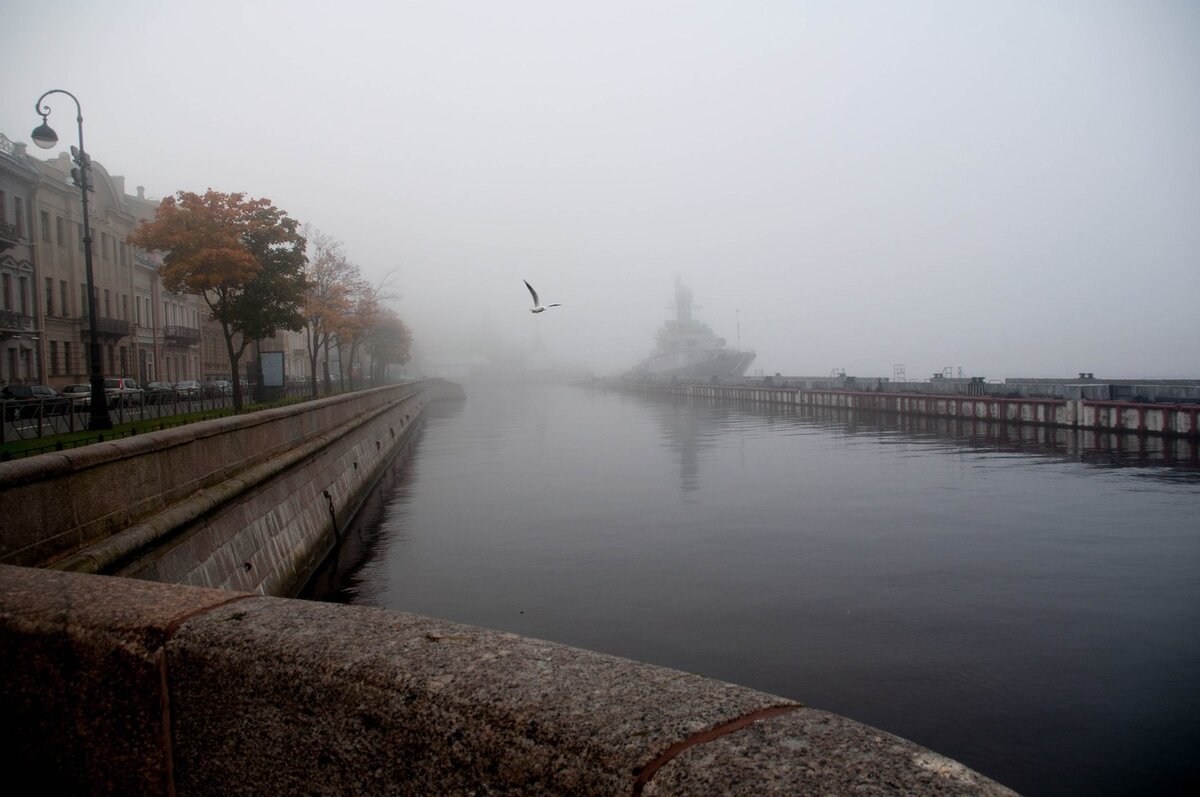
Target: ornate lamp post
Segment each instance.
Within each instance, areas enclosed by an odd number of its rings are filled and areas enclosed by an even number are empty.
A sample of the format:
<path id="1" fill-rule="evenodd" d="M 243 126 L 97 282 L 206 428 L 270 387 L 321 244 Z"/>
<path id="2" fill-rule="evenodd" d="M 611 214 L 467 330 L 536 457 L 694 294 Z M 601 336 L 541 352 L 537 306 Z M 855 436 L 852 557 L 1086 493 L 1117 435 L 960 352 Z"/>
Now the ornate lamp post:
<path id="1" fill-rule="evenodd" d="M 80 186 L 83 218 L 83 237 L 89 324 L 89 362 L 91 394 L 89 430 L 106 430 L 112 428 L 112 422 L 108 412 L 104 380 L 101 367 L 101 351 L 98 337 L 96 303 L 93 269 L 92 246 L 88 204 L 88 193 L 92 186 L 90 158 L 84 149 L 81 105 L 77 98 L 69 92 L 59 89 L 44 92 L 35 105 L 35 110 L 42 118 L 42 124 L 32 131 L 31 138 L 38 147 L 48 150 L 58 143 L 58 135 L 45 121 L 52 109 L 42 104 L 45 97 L 56 93 L 65 94 L 76 103 L 79 140 L 79 148 L 71 147 L 72 157 L 78 168 L 71 170 L 76 185 Z"/>

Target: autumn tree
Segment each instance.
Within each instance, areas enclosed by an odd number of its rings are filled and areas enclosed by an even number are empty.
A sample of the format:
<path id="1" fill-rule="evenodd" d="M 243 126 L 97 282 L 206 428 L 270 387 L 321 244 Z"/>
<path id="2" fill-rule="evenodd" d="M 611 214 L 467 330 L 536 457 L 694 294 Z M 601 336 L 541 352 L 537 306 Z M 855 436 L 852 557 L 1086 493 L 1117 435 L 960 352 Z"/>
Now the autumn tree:
<path id="1" fill-rule="evenodd" d="M 373 377 L 376 384 L 382 383 L 386 377 L 387 366 L 407 363 L 411 355 L 412 336 L 409 329 L 394 311 L 382 307 L 376 315 L 372 324 L 366 334 L 366 348 L 371 357 Z"/>
<path id="2" fill-rule="evenodd" d="M 359 353 L 367 349 L 367 342 L 371 331 L 379 319 L 389 312 L 384 309 L 384 303 L 400 297 L 390 289 L 394 272 L 389 272 L 376 284 L 372 285 L 363 279 L 352 297 L 352 307 L 344 317 L 343 322 L 337 330 L 335 339 L 339 348 L 339 363 L 350 363 L 349 382 L 350 388 L 354 389 L 354 376 L 353 365 L 357 362 Z M 348 346 L 348 356 L 344 359 L 340 355 Z"/>
<path id="3" fill-rule="evenodd" d="M 308 226 L 305 230 L 310 246 L 310 256 L 306 273 L 307 286 L 304 307 L 304 328 L 307 352 L 310 363 L 310 395 L 317 399 L 319 392 L 318 362 L 323 363 L 323 375 L 327 392 L 330 388 L 329 351 L 331 343 L 353 309 L 356 295 L 362 290 L 364 285 L 358 266 L 348 259 L 339 240 Z"/>
<path id="4" fill-rule="evenodd" d="M 243 406 L 239 362 L 250 343 L 270 336 L 280 329 L 299 330 L 303 324 L 302 310 L 305 290 L 306 239 L 298 232 L 298 223 L 266 199 L 247 199 L 243 193 L 223 193 L 210 190 L 203 195 L 182 191 L 161 201 L 153 221 L 142 223 L 128 241 L 137 247 L 164 252 L 160 275 L 167 291 L 200 294 L 221 328 L 230 365 L 235 410 Z"/>

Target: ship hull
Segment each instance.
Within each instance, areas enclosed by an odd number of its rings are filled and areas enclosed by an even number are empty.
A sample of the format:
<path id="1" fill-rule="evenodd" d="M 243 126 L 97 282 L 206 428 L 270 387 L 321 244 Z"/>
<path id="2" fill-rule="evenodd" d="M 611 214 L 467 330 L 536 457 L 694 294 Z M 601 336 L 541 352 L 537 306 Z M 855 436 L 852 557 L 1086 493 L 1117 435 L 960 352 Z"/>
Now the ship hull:
<path id="1" fill-rule="evenodd" d="M 731 350 L 720 350 L 707 352 L 686 352 L 663 354 L 650 357 L 632 371 L 636 375 L 660 379 L 683 379 L 708 382 L 714 379 L 729 379 L 742 377 L 756 356 L 753 352 L 743 352 Z"/>

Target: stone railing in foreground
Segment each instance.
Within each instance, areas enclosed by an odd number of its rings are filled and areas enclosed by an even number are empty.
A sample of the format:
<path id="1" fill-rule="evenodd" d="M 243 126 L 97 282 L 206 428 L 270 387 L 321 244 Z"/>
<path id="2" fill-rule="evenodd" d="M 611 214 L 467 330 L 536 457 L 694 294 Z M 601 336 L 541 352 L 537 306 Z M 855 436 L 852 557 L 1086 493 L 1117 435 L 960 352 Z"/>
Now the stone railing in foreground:
<path id="1" fill-rule="evenodd" d="M 881 731 L 768 694 L 671 670 L 537 640 L 396 612 L 92 575 L 0 566 L 0 721 L 4 730 L 0 759 L 9 782 L 27 782 L 41 793 L 204 795 L 256 794 L 543 795 L 886 794 L 996 795 L 1013 793 L 951 760 Z"/>

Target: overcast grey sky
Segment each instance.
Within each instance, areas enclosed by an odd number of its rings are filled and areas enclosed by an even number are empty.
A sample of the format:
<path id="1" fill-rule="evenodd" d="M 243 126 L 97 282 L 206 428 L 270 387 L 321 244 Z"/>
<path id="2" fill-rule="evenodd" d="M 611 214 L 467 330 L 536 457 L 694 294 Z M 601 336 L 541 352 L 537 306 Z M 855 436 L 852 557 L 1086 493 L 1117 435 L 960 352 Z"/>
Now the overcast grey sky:
<path id="1" fill-rule="evenodd" d="M 888 376 L 898 362 L 915 378 L 949 366 L 980 376 L 1200 376 L 1200 2 L 622 2 L 121 2 L 61 2 L 5 3 L 0 34 L 5 69 L 0 132 L 28 143 L 37 96 L 51 87 L 71 90 L 83 103 L 87 150 L 107 168 L 158 198 L 180 190 L 246 191 L 342 240 L 368 276 L 396 270 L 402 312 L 426 352 L 470 351 L 483 334 L 526 346 L 537 334 L 554 357 L 611 374 L 648 354 L 679 277 L 694 288 L 699 315 L 730 341 L 759 352 L 753 368 L 786 374 Z M 51 118 L 65 144 L 75 140 L 71 102 L 59 96 Z M 522 278 L 564 306 L 533 317 Z"/>

